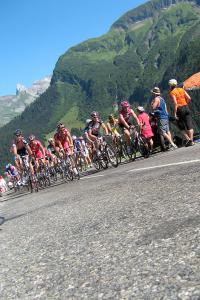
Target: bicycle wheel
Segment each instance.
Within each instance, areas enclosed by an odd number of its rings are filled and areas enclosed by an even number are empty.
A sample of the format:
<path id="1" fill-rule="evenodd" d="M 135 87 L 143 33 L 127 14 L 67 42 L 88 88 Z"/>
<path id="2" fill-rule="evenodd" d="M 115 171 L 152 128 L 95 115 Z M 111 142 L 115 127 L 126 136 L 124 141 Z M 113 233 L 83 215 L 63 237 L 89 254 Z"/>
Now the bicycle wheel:
<path id="1" fill-rule="evenodd" d="M 76 171 L 74 170 L 73 169 L 74 177 L 75 179 L 79 180 L 80 178 L 80 173 L 77 167 L 75 167 Z"/>
<path id="2" fill-rule="evenodd" d="M 95 169 L 99 171 L 101 168 L 101 167 L 98 157 L 97 158 L 96 154 L 93 156 L 92 163 L 95 168 Z"/>
<path id="3" fill-rule="evenodd" d="M 53 182 L 56 182 L 58 178 L 57 175 L 57 173 L 55 167 L 50 167 L 49 172 L 50 172 L 50 176 Z"/>
<path id="4" fill-rule="evenodd" d="M 74 177 L 74 174 L 71 166 L 67 164 L 65 167 L 64 174 L 65 179 L 67 179 L 71 181 L 73 181 Z"/>
<path id="5" fill-rule="evenodd" d="M 126 154 L 125 154 L 128 158 L 129 160 L 134 161 L 136 159 L 136 155 L 137 151 L 135 145 L 135 143 L 134 145 L 132 141 L 130 145 L 125 144 L 124 146 L 124 150 Z"/>
<path id="6" fill-rule="evenodd" d="M 125 162 L 126 161 L 130 159 L 127 153 L 126 145 L 123 143 L 122 142 L 120 149 L 119 155 L 120 159 L 120 164 L 124 158 Z"/>
<path id="7" fill-rule="evenodd" d="M 106 152 L 102 152 L 98 157 L 100 164 L 103 169 L 107 169 L 108 167 L 108 160 L 107 153 Z"/>
<path id="8" fill-rule="evenodd" d="M 31 187 L 31 192 L 35 191 L 36 192 L 40 191 L 39 190 L 39 185 L 38 180 L 36 175 L 32 175 L 30 179 Z"/>
<path id="9" fill-rule="evenodd" d="M 117 152 L 113 146 L 112 145 L 108 145 L 107 143 L 105 150 L 106 154 L 107 154 L 108 160 L 113 167 L 117 167 L 118 165 L 118 159 Z"/>
<path id="10" fill-rule="evenodd" d="M 150 154 L 150 150 L 148 144 L 148 143 L 144 137 L 140 137 L 139 139 L 139 143 L 138 145 L 139 151 L 144 158 L 148 158 Z"/>

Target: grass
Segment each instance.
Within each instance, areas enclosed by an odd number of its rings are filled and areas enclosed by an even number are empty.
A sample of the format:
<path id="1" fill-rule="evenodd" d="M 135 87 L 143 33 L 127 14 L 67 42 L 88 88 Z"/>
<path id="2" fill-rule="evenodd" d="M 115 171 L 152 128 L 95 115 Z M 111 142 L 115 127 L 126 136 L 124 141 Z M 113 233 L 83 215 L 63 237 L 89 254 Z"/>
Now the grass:
<path id="1" fill-rule="evenodd" d="M 66 127 L 70 130 L 73 128 L 84 128 L 84 123 L 78 120 L 79 109 L 78 106 L 73 106 L 58 122 L 60 122 L 64 123 Z M 55 134 L 56 129 L 55 129 L 45 136 L 45 139 L 46 141 L 50 138 Z"/>

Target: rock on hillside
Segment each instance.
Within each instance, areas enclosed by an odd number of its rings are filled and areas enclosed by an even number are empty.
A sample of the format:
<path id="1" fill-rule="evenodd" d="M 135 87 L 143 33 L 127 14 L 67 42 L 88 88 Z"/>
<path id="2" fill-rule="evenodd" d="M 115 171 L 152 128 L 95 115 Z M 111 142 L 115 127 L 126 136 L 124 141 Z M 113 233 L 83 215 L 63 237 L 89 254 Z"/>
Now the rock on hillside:
<path id="1" fill-rule="evenodd" d="M 51 76 L 46 76 L 46 77 L 40 80 L 38 80 L 34 81 L 32 87 L 28 88 L 21 84 L 17 84 L 16 89 L 16 95 L 0 96 L 0 126 L 1 126 L 7 123 L 16 116 L 23 112 L 26 107 L 26 106 L 30 104 L 42 94 L 46 91 L 50 84 L 51 78 Z"/>

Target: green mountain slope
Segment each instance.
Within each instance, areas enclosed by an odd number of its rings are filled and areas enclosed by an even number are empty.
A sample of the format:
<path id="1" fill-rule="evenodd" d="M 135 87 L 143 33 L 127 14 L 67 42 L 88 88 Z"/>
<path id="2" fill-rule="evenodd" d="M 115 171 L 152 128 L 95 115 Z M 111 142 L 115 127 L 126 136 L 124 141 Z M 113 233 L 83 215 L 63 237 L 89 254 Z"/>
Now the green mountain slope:
<path id="1" fill-rule="evenodd" d="M 134 106 L 139 103 L 146 104 L 149 98 L 149 90 L 155 85 L 160 85 L 163 90 L 167 88 L 166 83 L 170 77 L 176 77 L 182 81 L 188 76 L 200 68 L 199 52 L 200 12 L 200 0 L 193 1 L 175 0 L 153 0 L 127 13 L 114 23 L 108 33 L 98 38 L 91 39 L 71 48 L 59 58 L 54 70 L 50 88 L 18 117 L 0 130 L 0 138 L 2 142 L 0 148 L 3 160 L 8 159 L 5 155 L 14 129 L 20 127 L 27 134 L 33 131 L 38 137 L 44 140 L 49 133 L 53 131 L 58 120 L 64 120 L 69 128 L 82 127 L 91 110 L 98 110 L 104 119 L 113 110 L 113 106 L 117 101 L 127 98 Z M 197 109 L 196 101 L 194 101 L 193 109 Z"/>

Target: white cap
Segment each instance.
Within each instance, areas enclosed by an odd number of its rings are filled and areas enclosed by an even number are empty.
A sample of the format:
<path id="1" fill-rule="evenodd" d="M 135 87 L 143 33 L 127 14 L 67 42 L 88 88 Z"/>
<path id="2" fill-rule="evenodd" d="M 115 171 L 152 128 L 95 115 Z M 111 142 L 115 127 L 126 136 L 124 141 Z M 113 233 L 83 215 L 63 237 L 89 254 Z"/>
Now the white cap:
<path id="1" fill-rule="evenodd" d="M 138 111 L 143 112 L 145 111 L 144 107 L 140 106 L 138 106 L 137 109 Z"/>
<path id="2" fill-rule="evenodd" d="M 169 86 L 177 86 L 178 83 L 176 79 L 170 79 L 168 83 L 169 83 Z"/>

